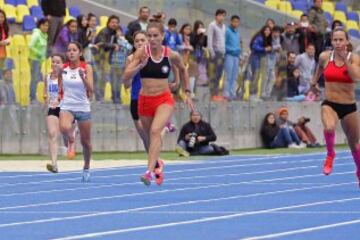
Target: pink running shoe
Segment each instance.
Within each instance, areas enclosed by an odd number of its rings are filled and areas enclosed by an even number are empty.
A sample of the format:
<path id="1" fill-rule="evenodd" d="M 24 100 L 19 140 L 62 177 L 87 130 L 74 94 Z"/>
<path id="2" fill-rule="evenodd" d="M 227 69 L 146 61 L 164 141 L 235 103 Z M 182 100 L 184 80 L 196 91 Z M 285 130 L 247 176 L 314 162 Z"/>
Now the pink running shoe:
<path id="1" fill-rule="evenodd" d="M 154 170 L 156 180 L 155 178 L 155 180 L 157 185 L 161 186 L 164 180 L 164 172 L 163 174 L 164 167 L 164 163 L 163 161 L 159 159 L 158 161 L 158 165 L 159 167 Z"/>
<path id="2" fill-rule="evenodd" d="M 327 156 L 324 163 L 323 169 L 323 173 L 326 175 L 327 175 L 331 174 L 333 167 L 333 162 L 335 157 L 335 153 L 334 155 L 327 155 Z"/>
<path id="3" fill-rule="evenodd" d="M 151 173 L 147 171 L 143 176 L 140 177 L 142 178 L 140 178 L 143 183 L 147 186 L 150 186 L 151 184 L 152 178 Z"/>

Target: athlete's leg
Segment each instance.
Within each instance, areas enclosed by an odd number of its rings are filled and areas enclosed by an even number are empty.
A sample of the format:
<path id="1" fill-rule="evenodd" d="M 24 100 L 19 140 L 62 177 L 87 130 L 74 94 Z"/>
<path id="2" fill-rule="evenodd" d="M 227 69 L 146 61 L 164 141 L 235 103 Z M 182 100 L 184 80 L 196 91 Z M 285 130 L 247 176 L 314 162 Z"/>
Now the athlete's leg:
<path id="1" fill-rule="evenodd" d="M 59 132 L 59 119 L 57 116 L 49 115 L 46 119 L 47 126 L 48 132 L 48 140 L 50 153 L 51 159 L 52 164 L 51 165 L 47 167 L 49 171 L 56 172 L 57 172 L 57 160 L 58 148 L 58 144 L 57 140 Z"/>
<path id="2" fill-rule="evenodd" d="M 67 111 L 60 111 L 60 130 L 63 135 L 65 135 L 65 136 L 68 141 L 67 150 L 68 148 L 67 154 L 69 159 L 71 159 L 75 158 L 75 143 L 74 124 L 74 115 Z"/>

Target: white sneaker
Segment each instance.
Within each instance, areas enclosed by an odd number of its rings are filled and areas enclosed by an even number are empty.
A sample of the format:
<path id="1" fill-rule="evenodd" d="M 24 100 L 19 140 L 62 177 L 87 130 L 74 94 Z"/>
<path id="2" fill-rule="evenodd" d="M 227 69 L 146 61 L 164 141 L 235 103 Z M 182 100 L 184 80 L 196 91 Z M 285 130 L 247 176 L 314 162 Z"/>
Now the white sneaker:
<path id="1" fill-rule="evenodd" d="M 90 173 L 89 169 L 83 169 L 82 176 L 82 182 L 90 182 Z"/>
<path id="2" fill-rule="evenodd" d="M 296 149 L 299 149 L 300 148 L 299 145 L 298 145 L 294 143 L 290 144 L 289 143 L 288 148 Z"/>
<path id="3" fill-rule="evenodd" d="M 305 144 L 305 143 L 301 142 L 298 146 L 298 148 L 302 148 L 300 149 L 305 148 L 308 146 Z"/>

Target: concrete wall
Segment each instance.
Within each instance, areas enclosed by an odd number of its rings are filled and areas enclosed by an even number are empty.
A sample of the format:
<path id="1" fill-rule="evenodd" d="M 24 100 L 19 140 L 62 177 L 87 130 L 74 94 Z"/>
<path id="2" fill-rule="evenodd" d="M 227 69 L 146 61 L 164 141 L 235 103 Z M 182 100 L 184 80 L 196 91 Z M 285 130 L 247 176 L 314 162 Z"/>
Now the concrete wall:
<path id="1" fill-rule="evenodd" d="M 320 142 L 323 142 L 322 135 L 322 128 L 320 118 L 320 103 L 297 103 L 275 102 L 262 102 L 258 103 L 246 102 L 216 103 L 210 103 L 205 101 L 197 102 L 197 107 L 203 114 L 205 120 L 210 122 L 214 129 L 218 137 L 218 143 L 231 149 L 252 148 L 261 146 L 259 135 L 260 126 L 265 114 L 270 111 L 274 111 L 281 106 L 289 106 L 290 119 L 294 120 L 303 115 L 311 118 L 310 126 L 314 131 Z M 47 136 L 45 120 L 45 110 L 39 106 L 33 106 L 26 108 L 15 106 L 0 107 L 0 153 L 47 153 Z M 129 111 L 128 106 L 117 106 L 110 104 L 94 104 L 92 107 L 92 139 L 94 151 L 142 151 L 143 147 L 139 138 L 134 128 Z M 183 124 L 189 120 L 189 112 L 181 102 L 178 106 L 172 122 L 173 121 L 179 129 Z M 169 150 L 174 149 L 178 133 L 174 134 L 170 134 L 166 136 L 164 149 Z M 337 136 L 337 143 L 344 143 L 346 139 L 339 128 Z M 79 145 L 77 149 L 81 149 Z"/>

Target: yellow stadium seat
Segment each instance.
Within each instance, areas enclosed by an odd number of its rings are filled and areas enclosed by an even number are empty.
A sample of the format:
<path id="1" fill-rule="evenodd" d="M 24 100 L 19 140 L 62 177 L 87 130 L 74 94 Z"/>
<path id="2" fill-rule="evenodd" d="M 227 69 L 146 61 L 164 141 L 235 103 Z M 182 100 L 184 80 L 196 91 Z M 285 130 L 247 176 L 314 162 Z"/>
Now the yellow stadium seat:
<path id="1" fill-rule="evenodd" d="M 23 19 L 24 16 L 26 15 L 30 15 L 30 13 L 29 8 L 25 5 L 18 5 L 16 8 L 17 15 L 16 20 L 17 23 L 22 23 Z"/>
<path id="2" fill-rule="evenodd" d="M 303 12 L 299 10 L 293 10 L 290 15 L 295 16 L 295 17 L 300 18 L 303 14 Z"/>
<path id="3" fill-rule="evenodd" d="M 131 98 L 131 94 L 130 89 L 125 89 L 124 85 L 122 85 L 121 90 L 121 100 L 123 105 L 125 105 L 129 106 L 130 104 Z"/>
<path id="4" fill-rule="evenodd" d="M 280 11 L 286 13 L 290 13 L 292 12 L 292 8 L 291 3 L 286 1 L 281 1 L 283 2 L 279 2 L 277 8 Z"/>
<path id="5" fill-rule="evenodd" d="M 334 15 L 334 20 L 338 20 L 342 22 L 344 25 L 347 21 L 347 18 L 344 12 L 340 11 L 335 11 L 333 17 Z"/>
<path id="6" fill-rule="evenodd" d="M 44 100 L 44 83 L 45 82 L 42 81 L 38 82 L 36 90 L 36 98 L 38 102 L 42 103 L 46 102 Z"/>
<path id="7" fill-rule="evenodd" d="M 26 36 L 25 34 L 25 38 L 27 46 L 29 46 L 31 39 L 32 34 L 31 36 L 31 34 L 27 34 Z"/>
<path id="8" fill-rule="evenodd" d="M 106 27 L 107 26 L 108 16 L 100 16 L 99 20 L 101 28 L 102 27 Z"/>
<path id="9" fill-rule="evenodd" d="M 70 9 L 66 8 L 65 16 L 70 16 L 69 10 Z"/>
<path id="10" fill-rule="evenodd" d="M 110 83 L 111 82 L 107 82 L 105 83 L 104 94 L 104 101 L 107 102 L 111 102 L 112 100 L 112 87 Z"/>
<path id="11" fill-rule="evenodd" d="M 0 0 L 0 8 L 3 9 L 5 4 L 4 0 Z"/>
<path id="12" fill-rule="evenodd" d="M 70 16 L 65 16 L 64 19 L 63 23 L 66 24 L 69 20 L 76 19 L 74 17 Z"/>
<path id="13" fill-rule="evenodd" d="M 96 34 L 97 34 L 103 29 L 105 28 L 102 26 L 97 26 L 96 29 Z"/>
<path id="14" fill-rule="evenodd" d="M 14 6 L 7 4 L 5 4 L 3 10 L 5 11 L 7 18 L 8 19 L 12 19 L 10 20 L 16 21 L 16 16 L 17 18 L 16 12 L 16 8 Z"/>
<path id="15" fill-rule="evenodd" d="M 42 63 L 41 70 L 43 76 L 44 76 L 48 74 L 52 71 L 51 66 L 52 65 L 51 62 L 51 58 L 48 58 L 47 60 Z"/>
<path id="16" fill-rule="evenodd" d="M 38 5 L 38 0 L 27 0 L 27 5 L 30 9 L 32 6 L 38 6 L 39 4 Z"/>
<path id="17" fill-rule="evenodd" d="M 11 44 L 18 46 L 26 46 L 26 42 L 24 36 L 20 34 L 16 34 L 12 36 L 11 40 Z"/>
<path id="18" fill-rule="evenodd" d="M 12 58 L 11 47 L 11 45 L 7 45 L 5 48 L 6 50 L 6 55 L 8 58 Z"/>
<path id="19" fill-rule="evenodd" d="M 357 22 L 355 21 L 347 21 L 346 24 L 347 30 L 353 29 L 358 30 L 359 28 L 359 26 Z"/>
<path id="20" fill-rule="evenodd" d="M 323 10 L 328 12 L 332 14 L 334 14 L 335 10 L 335 4 L 332 2 L 323 2 L 322 7 Z"/>
<path id="21" fill-rule="evenodd" d="M 274 1 L 268 0 L 265 2 L 265 6 L 275 9 L 277 9 L 277 8 L 279 1 Z"/>

